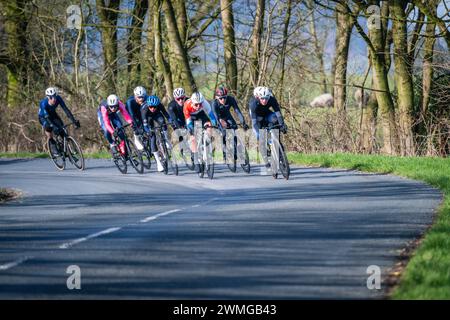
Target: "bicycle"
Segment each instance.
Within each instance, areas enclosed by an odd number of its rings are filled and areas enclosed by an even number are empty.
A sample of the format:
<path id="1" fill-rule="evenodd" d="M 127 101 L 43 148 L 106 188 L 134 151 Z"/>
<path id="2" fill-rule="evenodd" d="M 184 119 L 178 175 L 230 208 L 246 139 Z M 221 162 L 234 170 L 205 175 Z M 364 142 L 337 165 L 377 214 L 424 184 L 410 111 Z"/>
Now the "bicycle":
<path id="1" fill-rule="evenodd" d="M 272 175 L 274 179 L 278 179 L 278 168 L 280 169 L 281 173 L 286 180 L 288 180 L 290 175 L 290 168 L 288 160 L 286 155 L 284 146 L 280 140 L 280 134 L 278 131 L 278 137 L 273 130 L 281 128 L 279 124 L 276 125 L 270 125 L 266 127 L 267 133 L 269 138 L 266 139 L 267 145 L 267 157 L 271 159 L 271 165 Z M 279 152 L 271 152 L 274 150 Z"/>
<path id="2" fill-rule="evenodd" d="M 188 139 L 185 139 L 186 135 L 182 134 L 184 135 L 179 136 L 179 142 L 178 144 L 179 148 L 179 152 L 182 159 L 187 168 L 192 171 L 195 170 L 194 156 L 190 147 L 189 148 Z M 183 128 L 184 132 L 187 130 Z"/>
<path id="3" fill-rule="evenodd" d="M 113 153 L 113 160 L 119 171 L 123 174 L 127 174 L 127 162 L 129 161 L 138 174 L 143 174 L 144 169 L 142 155 L 137 148 L 133 142 L 129 140 L 124 129 L 131 124 L 127 124 L 119 128 L 117 128 L 113 135 L 114 140 L 119 152 Z M 121 150 L 119 147 L 122 141 L 120 136 L 123 135 L 125 139 L 123 139 L 125 146 L 125 150 Z"/>
<path id="4" fill-rule="evenodd" d="M 217 129 L 217 126 L 212 126 L 206 125 L 202 131 L 200 145 L 199 143 L 199 148 L 198 153 L 201 160 L 199 176 L 200 178 L 204 178 L 205 171 L 209 179 L 213 179 L 214 173 L 214 154 L 213 141 L 213 137 L 209 137 L 208 133 L 206 129 L 209 128 Z"/>
<path id="5" fill-rule="evenodd" d="M 174 175 L 178 175 L 178 167 L 177 163 L 173 159 L 172 152 L 172 148 L 163 131 L 163 126 L 155 126 L 155 128 L 151 130 L 156 136 L 156 141 L 157 151 L 159 154 L 164 170 L 163 172 L 167 175 L 169 170 L 169 166 Z"/>
<path id="6" fill-rule="evenodd" d="M 228 152 L 225 153 L 226 157 L 225 156 L 225 161 L 230 171 L 234 173 L 237 171 L 237 161 L 239 160 L 241 166 L 246 173 L 250 173 L 250 163 L 247 149 L 244 143 L 240 137 L 236 135 L 237 126 L 235 127 L 231 126 L 233 134 L 233 155 L 230 161 L 228 161 L 229 156 Z M 224 148 L 228 151 L 225 144 Z M 229 137 L 226 138 L 229 140 Z M 242 127 L 242 125 L 238 125 Z"/>
<path id="7" fill-rule="evenodd" d="M 56 133 L 54 129 L 55 135 L 54 139 L 55 143 L 54 146 L 57 152 L 58 153 L 53 153 L 52 146 L 50 140 L 47 141 L 48 150 L 50 157 L 52 161 L 59 170 L 64 170 L 66 166 L 66 157 L 78 170 L 83 171 L 85 168 L 85 162 L 83 154 L 81 148 L 74 138 L 68 134 L 67 127 L 73 124 L 71 123 L 63 126 Z"/>
<path id="8" fill-rule="evenodd" d="M 141 152 L 143 160 L 143 165 L 145 169 L 150 170 L 151 168 L 151 160 L 152 156 L 149 136 L 143 132 L 138 135 L 138 136 L 144 148 Z"/>

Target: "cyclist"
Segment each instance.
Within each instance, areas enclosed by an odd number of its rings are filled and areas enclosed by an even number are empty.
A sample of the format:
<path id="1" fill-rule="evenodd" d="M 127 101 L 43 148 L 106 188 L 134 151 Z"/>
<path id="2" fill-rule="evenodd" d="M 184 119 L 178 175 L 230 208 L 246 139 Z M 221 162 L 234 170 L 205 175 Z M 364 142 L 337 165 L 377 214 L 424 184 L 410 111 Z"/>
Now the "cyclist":
<path id="1" fill-rule="evenodd" d="M 244 130 L 248 130 L 248 126 L 245 121 L 244 117 L 240 110 L 238 106 L 237 100 L 232 96 L 228 95 L 228 90 L 224 87 L 218 87 L 215 92 L 215 99 L 212 105 L 213 110 L 216 117 L 220 123 L 222 128 L 227 129 L 237 129 L 237 125 L 230 111 L 232 107 L 237 115 L 240 123 L 243 127 Z M 226 141 L 226 130 L 223 130 L 223 144 L 225 147 Z M 226 158 L 225 149 L 224 147 L 223 155 L 225 160 Z"/>
<path id="2" fill-rule="evenodd" d="M 259 129 L 264 129 L 270 124 L 274 125 L 279 124 L 280 126 L 280 131 L 287 134 L 287 127 L 281 114 L 280 107 L 276 99 L 272 94 L 269 88 L 265 87 L 257 87 L 254 91 L 254 97 L 250 100 L 249 104 L 249 108 L 250 116 L 252 120 L 252 124 L 254 132 L 259 143 Z M 266 162 L 266 167 L 270 167 L 270 163 Z M 263 156 L 264 159 L 267 158 Z"/>
<path id="3" fill-rule="evenodd" d="M 147 97 L 147 93 L 144 87 L 139 86 L 134 89 L 134 95 L 128 98 L 126 102 L 126 108 L 133 121 L 134 129 L 134 140 L 136 145 L 139 150 L 142 150 L 143 148 L 142 144 L 139 138 L 139 136 L 143 131 L 141 115 L 140 109 L 144 103 Z"/>
<path id="4" fill-rule="evenodd" d="M 162 127 L 163 131 L 166 141 L 169 145 L 168 148 L 171 149 L 170 142 L 169 137 L 168 137 L 166 120 L 173 126 L 174 126 L 171 118 L 157 96 L 153 95 L 148 96 L 145 102 L 141 107 L 141 116 L 145 132 L 150 133 L 151 150 L 156 160 L 157 164 L 157 170 L 160 172 L 165 170 L 161 162 L 158 152 L 156 144 L 156 135 L 151 131 L 155 126 L 155 121 Z"/>
<path id="5" fill-rule="evenodd" d="M 124 141 L 125 137 L 122 131 L 118 131 L 116 130 L 123 127 L 122 122 L 119 116 L 120 113 L 127 123 L 132 124 L 132 119 L 122 101 L 120 101 L 117 95 L 113 94 L 107 97 L 107 99 L 102 101 L 99 106 L 97 112 L 98 120 L 101 127 L 103 131 L 105 137 L 110 144 L 111 151 L 114 157 L 118 153 L 117 147 L 113 138 L 117 133 L 122 140 L 119 146 L 120 153 L 125 153 L 125 143 Z"/>
<path id="6" fill-rule="evenodd" d="M 186 126 L 191 136 L 191 149 L 194 155 L 195 163 L 195 171 L 198 172 L 200 171 L 200 167 L 198 155 L 198 150 L 196 141 L 194 133 L 194 121 L 202 121 L 202 127 L 208 126 L 207 131 L 208 135 L 212 137 L 212 130 L 210 126 L 217 126 L 218 124 L 217 120 L 213 112 L 209 103 L 204 99 L 203 95 L 199 92 L 194 92 L 191 97 L 191 98 L 186 101 L 183 108 L 184 116 L 186 120 Z"/>
<path id="7" fill-rule="evenodd" d="M 168 108 L 168 112 L 177 130 L 178 129 L 185 128 L 186 124 L 185 118 L 183 112 L 183 107 L 184 103 L 187 99 L 184 88 L 176 88 L 173 92 L 173 97 L 174 99 L 169 103 Z"/>
<path id="8" fill-rule="evenodd" d="M 51 151 L 53 155 L 58 156 L 58 152 L 56 147 L 56 143 L 53 137 L 53 130 L 57 135 L 63 133 L 62 128 L 64 125 L 64 123 L 56 112 L 56 109 L 59 105 L 63 109 L 66 115 L 77 128 L 81 127 L 80 126 L 80 122 L 76 120 L 71 112 L 67 107 L 63 99 L 57 94 L 57 90 L 53 87 L 50 87 L 45 90 L 46 97 L 40 101 L 38 115 L 40 124 L 41 124 L 45 131 L 45 133 L 50 144 Z"/>

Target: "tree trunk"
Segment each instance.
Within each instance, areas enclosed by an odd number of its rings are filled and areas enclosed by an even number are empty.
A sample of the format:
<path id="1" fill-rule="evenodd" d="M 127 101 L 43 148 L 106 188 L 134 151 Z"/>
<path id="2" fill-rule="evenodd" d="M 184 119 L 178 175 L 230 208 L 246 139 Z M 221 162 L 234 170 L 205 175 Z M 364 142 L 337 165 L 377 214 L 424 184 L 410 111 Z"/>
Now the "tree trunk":
<path id="1" fill-rule="evenodd" d="M 173 0 L 174 9 L 176 14 L 178 30 L 180 35 L 180 37 L 184 47 L 186 47 L 188 33 L 187 35 L 188 22 L 188 18 L 187 16 L 185 0 L 175 0 L 174 2 Z"/>
<path id="2" fill-rule="evenodd" d="M 286 53 L 288 38 L 289 25 L 291 17 L 292 4 L 292 0 L 288 0 L 286 6 L 286 13 L 284 21 L 283 38 L 281 56 L 281 70 L 280 85 L 280 89 L 281 97 L 284 97 L 284 87 L 285 67 L 285 63 Z"/>
<path id="3" fill-rule="evenodd" d="M 370 154 L 374 152 L 374 145 L 376 133 L 377 116 L 378 110 L 378 105 L 375 92 L 371 90 L 370 94 L 369 99 L 366 106 L 362 105 L 362 112 L 361 135 L 361 151 L 366 154 Z M 365 91 L 366 95 L 369 91 Z"/>
<path id="4" fill-rule="evenodd" d="M 100 28 L 102 40 L 104 65 L 104 81 L 102 86 L 104 90 L 103 94 L 107 95 L 111 92 L 116 92 L 117 70 L 117 23 L 120 0 L 109 0 L 108 6 L 106 6 L 105 0 L 97 0 L 96 3 L 97 12 L 100 20 Z"/>
<path id="5" fill-rule="evenodd" d="M 406 17 L 405 10 L 407 2 L 403 0 L 393 0 L 390 4 L 390 9 L 393 20 L 393 29 L 392 29 L 394 48 L 395 84 L 396 82 L 399 126 L 401 154 L 411 156 L 415 154 L 414 138 L 412 129 L 413 123 L 412 114 L 414 103 L 414 96 L 412 76 L 411 73 L 412 67 L 409 63 L 411 62 L 408 52 Z"/>
<path id="6" fill-rule="evenodd" d="M 28 17 L 26 14 L 26 1 L 20 0 L 3 0 L 1 3 L 1 7 L 4 17 L 4 27 L 7 38 L 6 50 L 7 56 L 5 63 L 7 70 L 7 79 L 6 102 L 8 107 L 15 107 L 21 104 L 23 91 L 19 88 L 26 85 L 26 76 L 28 60 L 28 53 L 26 47 L 26 31 L 28 24 Z"/>
<path id="7" fill-rule="evenodd" d="M 163 54 L 162 42 L 161 19 L 160 11 L 161 7 L 161 0 L 156 0 L 157 5 L 155 6 L 156 10 L 153 11 L 154 40 L 155 50 L 155 60 L 157 65 L 157 69 L 158 73 L 163 75 L 164 80 L 164 84 L 166 91 L 166 96 L 169 97 L 172 95 L 173 89 L 172 77 L 171 70 L 169 66 L 165 60 Z"/>
<path id="8" fill-rule="evenodd" d="M 148 0 L 147 3 L 148 8 L 147 13 L 148 19 L 146 41 L 146 46 L 144 47 L 142 60 L 141 63 L 141 67 L 140 82 L 145 85 L 147 90 L 152 93 L 155 82 L 154 76 L 155 72 L 155 46 L 154 15 L 154 11 L 158 8 L 155 3 L 155 0 Z"/>
<path id="9" fill-rule="evenodd" d="M 250 59 L 251 61 L 251 81 L 255 87 L 259 85 L 259 69 L 261 50 L 261 41 L 263 30 L 264 19 L 265 9 L 265 0 L 257 0 L 257 4 L 253 29 L 251 42 L 252 44 L 252 55 Z"/>
<path id="10" fill-rule="evenodd" d="M 334 62 L 335 69 L 334 78 L 334 106 L 337 111 L 342 111 L 346 109 L 346 90 L 347 68 L 348 56 L 351 33 L 353 26 L 348 13 L 347 7 L 340 3 L 336 3 L 336 8 L 336 50 Z"/>
<path id="11" fill-rule="evenodd" d="M 182 69 L 183 83 L 185 90 L 188 89 L 188 91 L 197 91 L 197 87 L 189 64 L 188 57 L 187 53 L 181 41 L 180 35 L 178 31 L 177 25 L 173 8 L 170 0 L 163 0 L 163 8 L 165 15 L 165 19 L 168 31 L 168 35 L 170 43 L 170 46 L 174 53 L 179 65 Z"/>
<path id="12" fill-rule="evenodd" d="M 142 27 L 144 22 L 145 16 L 148 10 L 148 1 L 136 1 L 134 6 L 130 32 L 127 45 L 128 75 L 127 88 L 127 92 L 133 91 L 133 88 L 140 84 L 141 60 L 141 52 L 142 42 L 141 40 L 143 31 Z"/>
<path id="13" fill-rule="evenodd" d="M 308 4 L 311 14 L 310 28 L 310 32 L 313 38 L 314 44 L 315 54 L 319 62 L 319 70 L 322 80 L 322 93 L 328 93 L 327 82 L 327 78 L 325 70 L 324 51 L 323 44 L 320 43 L 317 33 L 316 28 L 316 19 L 314 13 L 315 9 L 313 5 L 313 0 L 309 0 Z M 335 71 L 335 68 L 332 69 Z"/>
<path id="14" fill-rule="evenodd" d="M 424 50 L 423 65 L 423 88 L 422 97 L 421 112 L 424 117 L 427 112 L 430 99 L 430 94 L 432 86 L 433 72 L 433 67 L 434 45 L 436 40 L 435 33 L 436 24 L 432 22 L 427 17 L 426 36 L 425 41 L 423 49 Z M 434 9 L 435 12 L 437 10 L 437 6 Z"/>
<path id="15" fill-rule="evenodd" d="M 236 46 L 235 41 L 234 19 L 233 14 L 232 0 L 221 0 L 220 3 L 221 6 L 222 24 L 224 39 L 224 57 L 226 73 L 227 84 L 235 96 L 237 92 L 237 85 L 238 81 L 237 74 Z"/>

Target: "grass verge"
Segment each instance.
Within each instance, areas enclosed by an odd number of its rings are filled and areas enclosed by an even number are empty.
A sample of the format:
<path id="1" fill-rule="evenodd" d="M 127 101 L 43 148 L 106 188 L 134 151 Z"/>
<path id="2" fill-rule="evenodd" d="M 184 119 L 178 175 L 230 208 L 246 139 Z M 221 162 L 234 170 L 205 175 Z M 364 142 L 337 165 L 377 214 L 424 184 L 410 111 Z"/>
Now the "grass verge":
<path id="1" fill-rule="evenodd" d="M 441 158 L 409 157 L 398 157 L 371 155 L 337 154 L 325 154 L 307 155 L 295 153 L 289 153 L 289 160 L 296 164 L 313 165 L 351 169 L 369 172 L 387 173 L 423 181 L 441 190 L 444 195 L 444 201 L 438 209 L 438 214 L 432 227 L 428 230 L 417 249 L 411 255 L 408 263 L 401 276 L 399 283 L 390 294 L 390 298 L 397 299 L 450 299 L 450 159 Z"/>

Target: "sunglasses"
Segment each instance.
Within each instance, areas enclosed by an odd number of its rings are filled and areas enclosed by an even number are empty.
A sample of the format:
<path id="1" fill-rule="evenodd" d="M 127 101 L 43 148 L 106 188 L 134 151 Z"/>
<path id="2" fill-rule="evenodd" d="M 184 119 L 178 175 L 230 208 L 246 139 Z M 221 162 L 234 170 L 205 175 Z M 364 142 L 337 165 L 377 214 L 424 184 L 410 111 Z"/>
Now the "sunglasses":
<path id="1" fill-rule="evenodd" d="M 143 96 L 136 96 L 137 99 L 142 100 L 146 97 Z"/>
<path id="2" fill-rule="evenodd" d="M 261 97 L 260 100 L 267 100 L 270 98 L 268 97 Z"/>
<path id="3" fill-rule="evenodd" d="M 221 96 L 217 98 L 220 100 L 222 100 L 227 98 L 227 96 Z"/>

